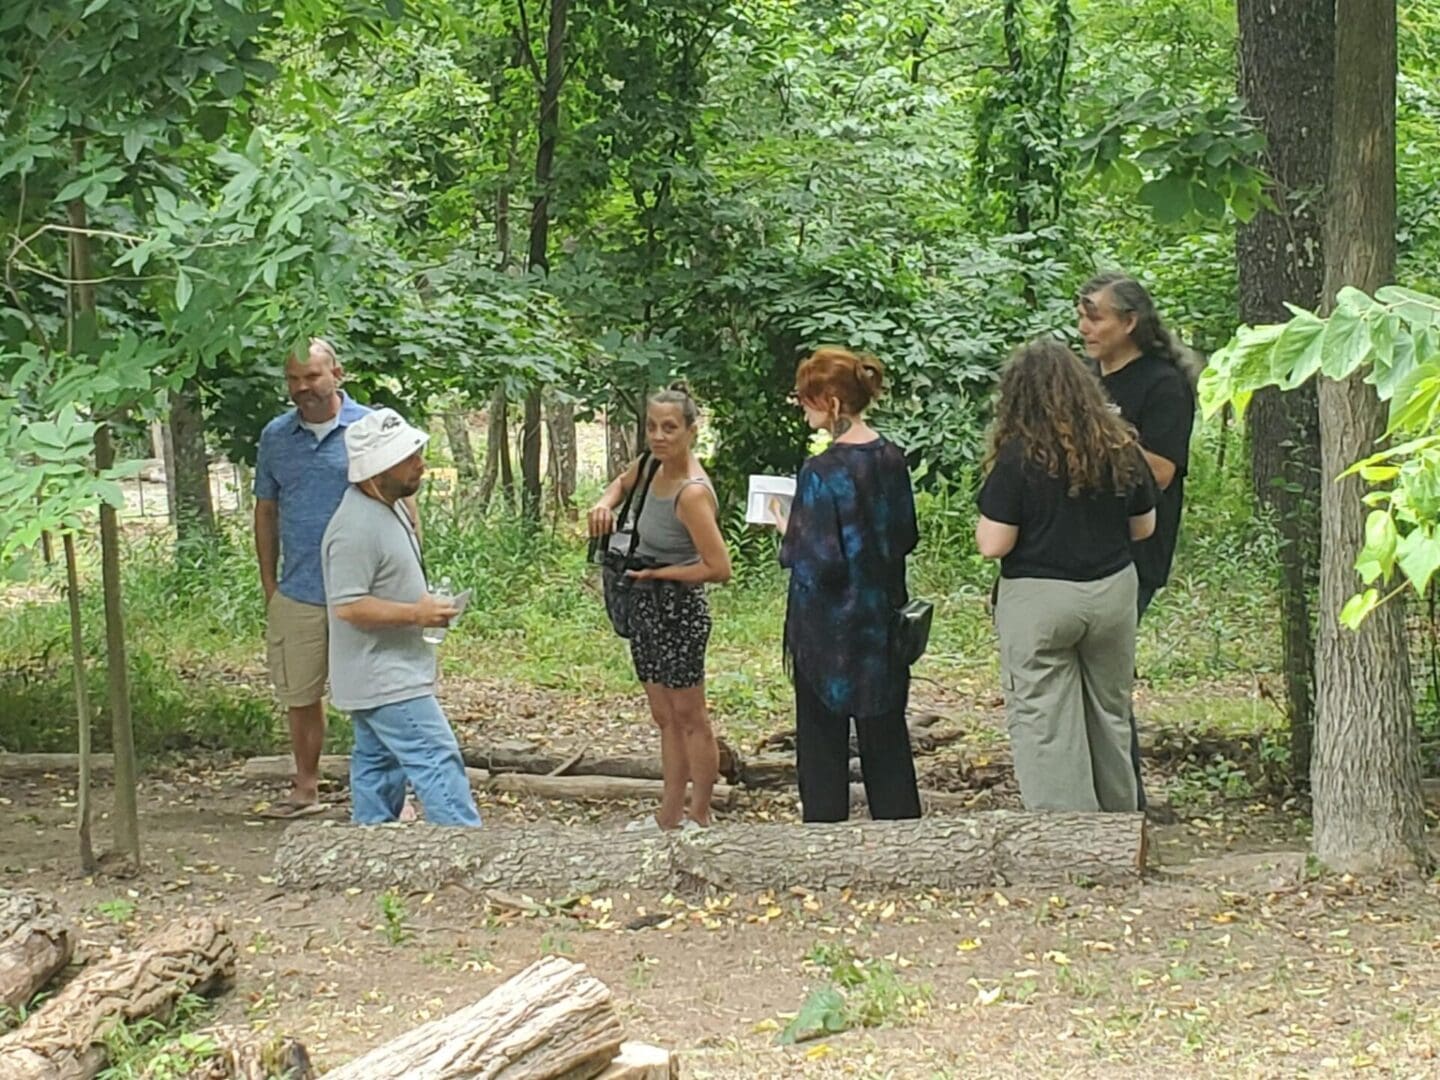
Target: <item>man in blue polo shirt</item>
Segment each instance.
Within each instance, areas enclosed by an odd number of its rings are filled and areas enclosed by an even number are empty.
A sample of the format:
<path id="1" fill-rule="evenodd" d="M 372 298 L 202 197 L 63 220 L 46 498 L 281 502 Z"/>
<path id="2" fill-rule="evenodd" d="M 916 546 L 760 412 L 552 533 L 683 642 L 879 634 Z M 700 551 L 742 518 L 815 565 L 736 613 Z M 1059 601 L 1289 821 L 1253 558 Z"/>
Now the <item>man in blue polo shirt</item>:
<path id="1" fill-rule="evenodd" d="M 269 816 L 294 817 L 319 812 L 318 769 L 325 736 L 324 692 L 328 674 L 328 631 L 326 601 L 321 562 L 321 539 L 349 484 L 345 428 L 369 412 L 338 388 L 344 372 L 332 346 L 321 338 L 313 338 L 306 357 L 289 356 L 285 370 L 288 393 L 295 406 L 269 423 L 261 434 L 255 477 L 255 540 L 267 610 L 267 663 L 277 696 L 287 711 L 296 770 L 290 795 L 272 808 Z"/>

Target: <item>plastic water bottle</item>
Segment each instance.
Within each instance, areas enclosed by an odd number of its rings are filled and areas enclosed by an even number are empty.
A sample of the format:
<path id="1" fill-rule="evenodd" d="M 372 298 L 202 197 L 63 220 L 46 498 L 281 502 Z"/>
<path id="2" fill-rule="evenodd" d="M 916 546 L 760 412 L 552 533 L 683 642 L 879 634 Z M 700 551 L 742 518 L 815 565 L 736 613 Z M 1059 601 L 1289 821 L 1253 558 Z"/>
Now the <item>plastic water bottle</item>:
<path id="1" fill-rule="evenodd" d="M 437 645 L 444 641 L 448 628 L 444 626 L 428 626 L 422 629 L 422 639 L 429 644 Z M 443 578 L 432 594 L 437 601 L 444 602 L 453 601 L 455 594 L 451 580 L 448 576 Z"/>

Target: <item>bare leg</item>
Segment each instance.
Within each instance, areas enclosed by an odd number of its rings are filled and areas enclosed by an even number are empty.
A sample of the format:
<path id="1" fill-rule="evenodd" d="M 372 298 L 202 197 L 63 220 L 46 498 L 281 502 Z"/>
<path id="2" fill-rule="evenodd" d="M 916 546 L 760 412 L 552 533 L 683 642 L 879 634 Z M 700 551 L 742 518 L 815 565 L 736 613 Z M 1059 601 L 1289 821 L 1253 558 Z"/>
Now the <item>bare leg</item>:
<path id="1" fill-rule="evenodd" d="M 319 763 L 324 743 L 326 723 L 323 701 L 317 701 L 311 705 L 288 708 L 288 716 L 293 752 L 296 768 L 290 801 L 301 804 L 318 802 Z"/>
<path id="2" fill-rule="evenodd" d="M 658 684 L 646 683 L 645 688 L 650 705 L 653 719 L 660 731 L 663 786 L 662 799 L 655 816 L 660 826 L 665 829 L 673 829 L 679 826 L 683 817 L 686 789 L 690 771 L 685 742 L 674 713 L 674 692 Z"/>
<path id="3" fill-rule="evenodd" d="M 669 691 L 672 702 L 672 712 L 680 729 L 688 763 L 691 792 L 690 818 L 700 824 L 708 826 L 711 822 L 711 798 L 718 774 L 718 745 L 709 719 L 703 683 L 695 687 Z"/>

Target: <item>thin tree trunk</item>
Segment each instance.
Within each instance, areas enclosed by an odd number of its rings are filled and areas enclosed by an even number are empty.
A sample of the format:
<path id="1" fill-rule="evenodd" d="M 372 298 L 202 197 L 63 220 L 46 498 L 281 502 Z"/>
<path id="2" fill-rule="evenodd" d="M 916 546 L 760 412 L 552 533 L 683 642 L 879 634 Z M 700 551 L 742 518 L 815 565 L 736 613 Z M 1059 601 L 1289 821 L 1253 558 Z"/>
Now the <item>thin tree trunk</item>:
<path id="1" fill-rule="evenodd" d="M 548 443 L 552 491 L 557 512 L 574 519 L 576 515 L 574 500 L 577 483 L 577 433 L 574 403 L 569 401 L 552 400 L 548 407 Z"/>
<path id="2" fill-rule="evenodd" d="M 170 525 L 178 527 L 177 510 L 179 502 L 176 481 L 177 472 L 175 455 L 174 436 L 168 423 L 161 423 L 161 458 L 165 481 L 166 503 L 166 518 Z"/>
<path id="3" fill-rule="evenodd" d="M 633 430 L 623 409 L 607 411 L 606 422 L 607 481 L 612 480 L 626 469 L 636 455 L 632 445 Z"/>
<path id="4" fill-rule="evenodd" d="M 215 533 L 215 519 L 199 387 L 191 378 L 169 396 L 167 476 L 172 497 L 172 518 L 176 525 L 178 543 L 212 538 Z"/>
<path id="5" fill-rule="evenodd" d="M 1383 604 L 1353 633 L 1338 622 L 1339 610 L 1359 584 L 1353 567 L 1364 536 L 1366 484 L 1355 476 L 1323 484 L 1316 732 L 1312 775 L 1314 852 L 1329 867 L 1345 871 L 1428 870 L 1422 798 L 1403 606 L 1397 603 Z M 1327 302 L 1346 284 L 1370 292 L 1392 280 L 1395 261 L 1395 154 L 1396 8 L 1394 0 L 1336 0 L 1336 75 L 1331 194 L 1325 237 Z M 1322 464 L 1326 477 L 1336 477 L 1356 459 L 1372 451 L 1385 426 L 1385 412 L 1373 389 L 1357 376 L 1342 382 L 1323 379 L 1319 388 Z"/>
<path id="6" fill-rule="evenodd" d="M 96 867 L 91 830 L 91 783 L 92 717 L 87 685 L 86 654 L 84 646 L 77 559 L 73 534 L 68 531 L 63 536 L 67 581 L 67 593 L 78 739 L 79 773 L 77 788 L 77 828 L 81 868 L 86 873 L 92 873 Z"/>
<path id="7" fill-rule="evenodd" d="M 479 501 L 482 508 L 488 507 L 496 487 L 497 479 L 501 479 L 504 496 L 509 506 L 513 506 L 513 472 L 511 468 L 507 414 L 508 402 L 503 385 L 497 385 L 490 400 L 487 417 L 486 458 L 484 470 L 479 489 Z"/>
<path id="8" fill-rule="evenodd" d="M 1237 231 L 1240 319 L 1251 325 L 1288 319 L 1286 301 L 1313 310 L 1322 304 L 1325 269 L 1323 202 L 1317 195 L 1327 189 L 1335 71 L 1335 0 L 1238 0 L 1240 91 L 1267 137 L 1267 169 L 1273 181 L 1274 210 L 1264 210 Z M 1281 630 L 1289 717 L 1292 774 L 1303 784 L 1309 778 L 1314 720 L 1314 595 L 1318 586 L 1320 519 L 1320 446 L 1317 389 L 1312 381 L 1285 395 L 1272 388 L 1258 393 L 1247 411 L 1255 502 L 1273 512 L 1281 535 L 1280 568 Z"/>
<path id="9" fill-rule="evenodd" d="M 128 661 L 125 637 L 119 555 L 119 529 L 117 508 L 102 502 L 99 511 L 103 591 L 106 631 L 106 656 L 115 771 L 112 840 L 114 851 L 136 871 L 141 863 L 137 789 L 138 777 L 130 702 Z M 92 279 L 86 207 L 80 199 L 68 203 L 70 271 L 73 284 L 70 293 L 70 341 L 72 353 L 92 348 L 98 335 L 94 287 L 87 283 Z M 94 436 L 96 469 L 112 469 L 116 458 L 109 422 L 100 423 Z M 75 159 L 83 160 L 83 140 L 76 140 Z"/>
<path id="10" fill-rule="evenodd" d="M 467 413 L 459 408 L 446 410 L 443 415 L 445 429 L 459 480 L 473 483 L 478 477 L 469 431 Z"/>
<path id="11" fill-rule="evenodd" d="M 570 0 L 551 0 L 545 41 L 544 76 L 540 94 L 537 125 L 538 137 L 534 176 L 535 197 L 532 212 L 527 265 L 531 272 L 546 275 L 549 269 L 548 251 L 550 204 L 555 155 L 559 136 L 560 95 L 565 76 L 565 47 Z M 541 389 L 535 386 L 526 394 L 522 438 L 523 511 L 528 520 L 538 523 L 541 511 L 541 446 L 542 408 Z"/>

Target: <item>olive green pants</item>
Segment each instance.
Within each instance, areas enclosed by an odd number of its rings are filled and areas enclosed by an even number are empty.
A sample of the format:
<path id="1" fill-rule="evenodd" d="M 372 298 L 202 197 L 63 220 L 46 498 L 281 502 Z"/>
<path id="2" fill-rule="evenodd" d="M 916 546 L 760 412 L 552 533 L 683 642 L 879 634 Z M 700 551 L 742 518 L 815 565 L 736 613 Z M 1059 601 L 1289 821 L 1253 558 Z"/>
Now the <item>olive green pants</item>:
<path id="1" fill-rule="evenodd" d="M 1137 787 L 1131 752 L 1130 705 L 1135 660 L 1137 579 L 1133 565 L 1114 575 L 1091 583 L 1029 578 L 1000 580 L 995 617 L 1000 644 L 1001 672 L 1015 769 L 1025 807 L 1036 810 L 1095 811 L 1136 811 Z"/>

